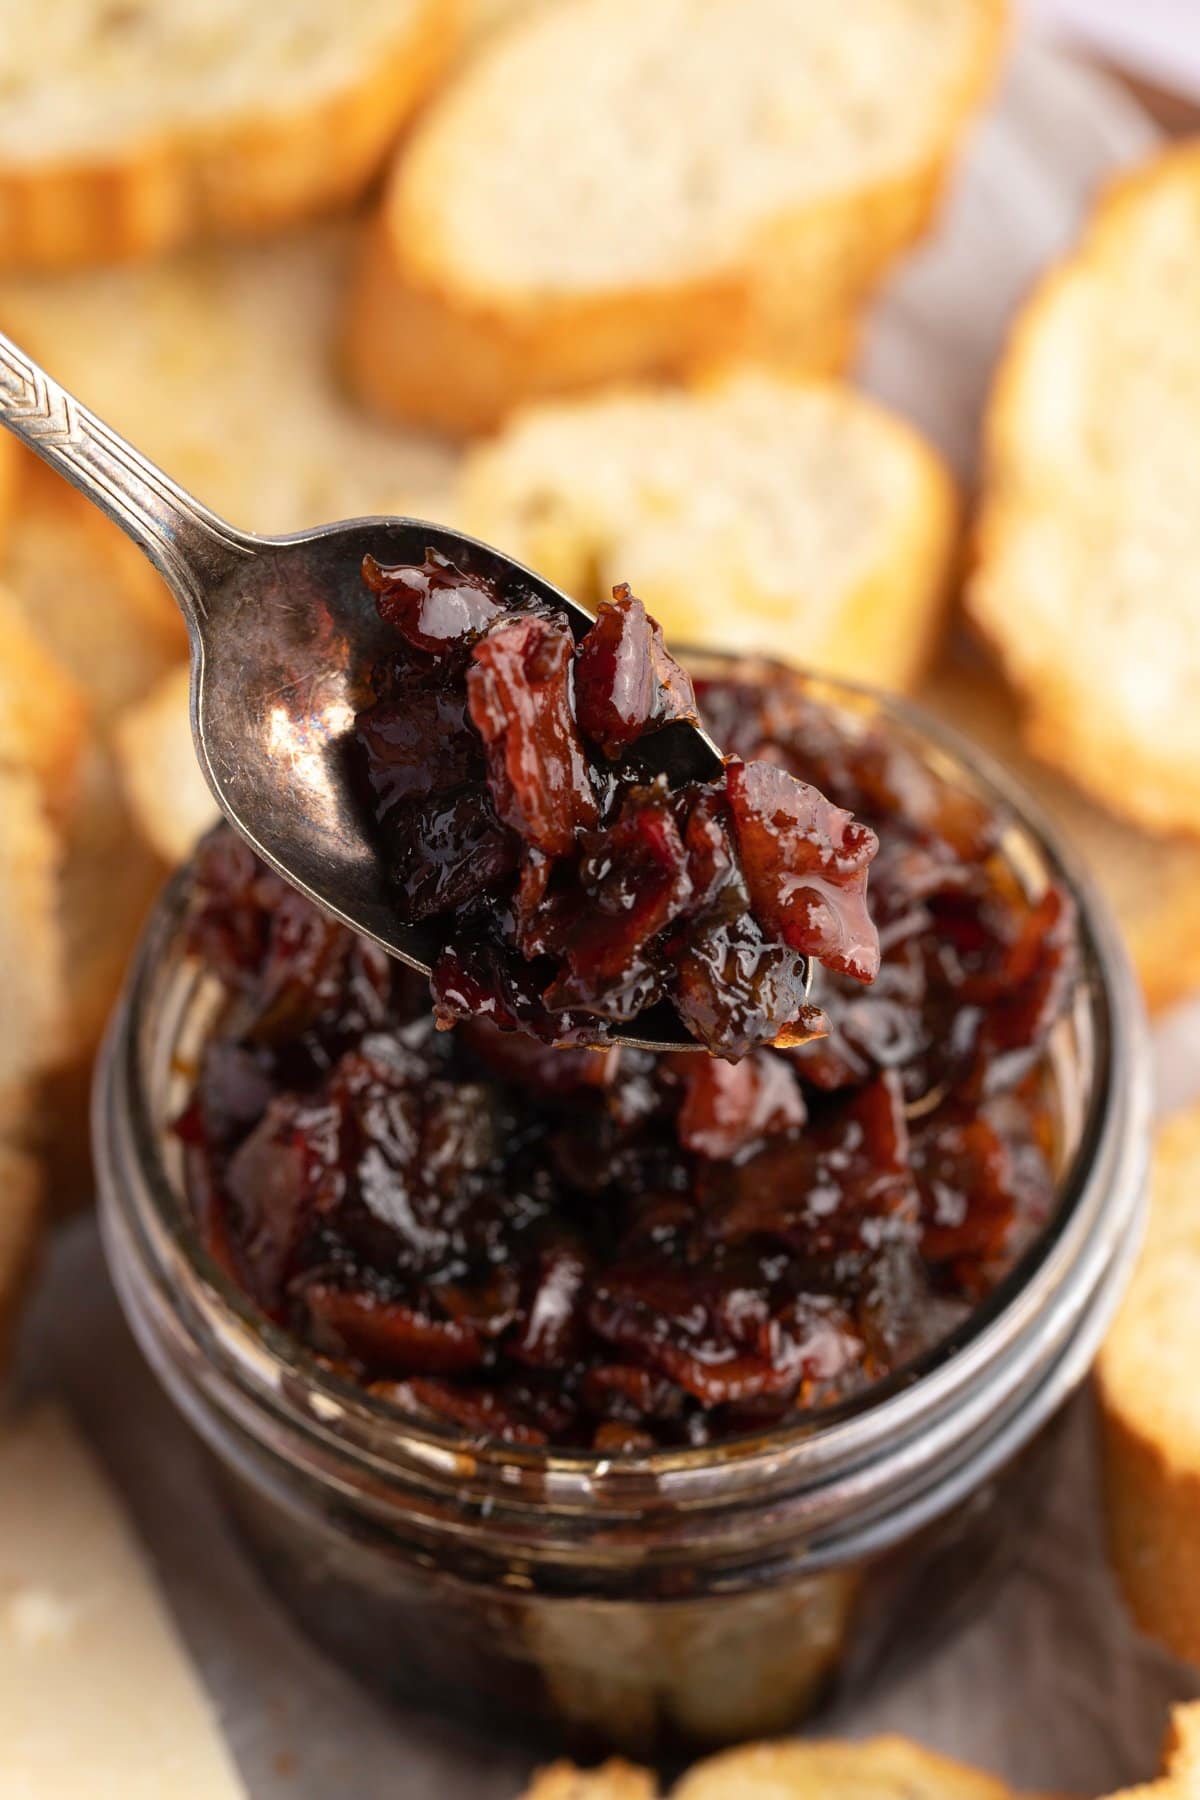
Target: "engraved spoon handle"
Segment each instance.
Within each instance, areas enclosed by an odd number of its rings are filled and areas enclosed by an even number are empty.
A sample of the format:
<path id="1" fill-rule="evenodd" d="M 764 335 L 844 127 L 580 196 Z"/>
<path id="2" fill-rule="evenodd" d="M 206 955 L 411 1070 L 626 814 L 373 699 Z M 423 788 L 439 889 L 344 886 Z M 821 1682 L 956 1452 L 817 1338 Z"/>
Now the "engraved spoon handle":
<path id="1" fill-rule="evenodd" d="M 236 531 L 202 505 L 51 378 L 24 351 L 0 333 L 0 422 L 76 487 L 131 537 L 163 575 L 182 611 L 191 635 L 196 636 L 206 615 L 205 597 L 228 573 L 232 562 L 254 555 L 254 540 Z"/>

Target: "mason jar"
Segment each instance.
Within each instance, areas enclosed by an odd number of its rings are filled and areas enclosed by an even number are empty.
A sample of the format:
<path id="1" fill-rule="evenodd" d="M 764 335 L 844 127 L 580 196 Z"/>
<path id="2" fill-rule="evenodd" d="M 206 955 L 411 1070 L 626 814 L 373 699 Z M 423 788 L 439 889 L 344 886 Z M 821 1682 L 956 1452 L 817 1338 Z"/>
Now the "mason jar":
<path id="1" fill-rule="evenodd" d="M 1095 887 L 1028 797 L 974 747 L 908 705 L 822 681 L 820 696 L 885 723 L 938 775 L 1000 813 L 1003 853 L 1031 898 L 1055 881 L 1074 896 L 1082 950 L 1078 978 L 1049 1048 L 1058 1130 L 1056 1206 L 1050 1224 L 993 1293 L 934 1351 L 844 1403 L 714 1447 L 616 1453 L 520 1447 L 461 1435 L 366 1392 L 327 1368 L 260 1313 L 206 1252 L 188 1204 L 181 1146 L 172 1134 L 222 993 L 184 946 L 189 870 L 174 878 L 146 930 L 98 1070 L 93 1119 L 104 1234 L 112 1275 L 132 1329 L 155 1372 L 205 1443 L 235 1519 L 271 1584 L 306 1627 L 340 1659 L 410 1704 L 454 1712 L 480 1726 L 647 1754 L 761 1736 L 793 1725 L 834 1688 L 863 1680 L 900 1648 L 907 1663 L 958 1615 L 1018 1532 L 1027 1496 L 1043 1488 L 1061 1408 L 1083 1381 L 1129 1274 L 1141 1227 L 1148 1138 L 1148 1058 L 1140 1000 L 1121 942 Z"/>

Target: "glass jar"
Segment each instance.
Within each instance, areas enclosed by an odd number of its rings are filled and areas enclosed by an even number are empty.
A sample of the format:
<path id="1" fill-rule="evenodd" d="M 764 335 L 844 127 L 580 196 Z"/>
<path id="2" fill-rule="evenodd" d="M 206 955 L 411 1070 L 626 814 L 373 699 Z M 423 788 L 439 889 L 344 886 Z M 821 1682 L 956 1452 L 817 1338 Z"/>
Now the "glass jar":
<path id="1" fill-rule="evenodd" d="M 1002 770 L 915 709 L 838 684 L 818 683 L 849 719 L 881 717 L 941 777 L 1000 811 L 1005 854 L 1030 895 L 1057 880 L 1073 893 L 1080 915 L 1082 970 L 1051 1049 L 1061 1131 L 1059 1201 L 1052 1223 L 995 1292 L 953 1336 L 920 1361 L 838 1408 L 714 1448 L 605 1455 L 483 1443 L 407 1415 L 329 1372 L 256 1310 L 207 1255 L 192 1221 L 170 1122 L 181 1107 L 220 994 L 182 944 L 188 873 L 176 877 L 147 929 L 99 1069 L 93 1113 L 104 1233 L 112 1273 L 131 1325 L 155 1371 L 211 1450 L 237 1520 L 274 1585 L 310 1630 L 341 1658 L 406 1699 L 505 1728 L 542 1727 L 577 1744 L 644 1752 L 778 1732 L 808 1712 L 833 1684 L 859 1679 L 900 1643 L 907 1657 L 962 1605 L 965 1591 L 1011 1538 L 1022 1494 L 1040 1484 L 1056 1415 L 1084 1377 L 1123 1288 L 1139 1238 L 1148 1138 L 1148 1064 L 1140 1002 L 1122 946 L 1091 882 Z"/>

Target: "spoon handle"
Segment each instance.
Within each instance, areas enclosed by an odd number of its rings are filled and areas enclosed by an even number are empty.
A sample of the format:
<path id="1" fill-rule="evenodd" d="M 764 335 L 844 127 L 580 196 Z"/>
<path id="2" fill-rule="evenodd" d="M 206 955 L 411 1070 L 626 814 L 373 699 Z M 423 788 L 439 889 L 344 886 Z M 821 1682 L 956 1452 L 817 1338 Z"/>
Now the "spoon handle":
<path id="1" fill-rule="evenodd" d="M 0 423 L 51 465 L 124 530 L 162 573 L 180 606 L 191 634 L 197 634 L 205 616 L 204 595 L 227 575 L 233 563 L 255 555 L 254 540 L 231 527 L 196 500 L 57 383 L 22 350 L 0 332 Z"/>

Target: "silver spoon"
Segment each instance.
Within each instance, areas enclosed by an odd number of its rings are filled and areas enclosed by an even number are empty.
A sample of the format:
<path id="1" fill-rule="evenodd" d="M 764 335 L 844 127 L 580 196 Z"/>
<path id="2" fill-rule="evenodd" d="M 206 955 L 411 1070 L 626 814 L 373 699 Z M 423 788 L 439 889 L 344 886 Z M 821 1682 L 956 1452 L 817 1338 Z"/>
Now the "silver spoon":
<path id="1" fill-rule="evenodd" d="M 352 726 L 373 662 L 395 652 L 394 631 L 382 624 L 361 578 L 362 556 L 369 551 L 380 563 L 421 562 L 431 546 L 464 570 L 497 581 L 504 595 L 537 597 L 565 611 L 577 639 L 594 623 L 593 616 L 537 575 L 496 550 L 446 528 L 410 519 L 377 516 L 335 523 L 281 538 L 241 532 L 204 507 L 60 386 L 12 342 L 0 333 L 0 422 L 65 477 L 127 533 L 163 575 L 185 619 L 191 645 L 191 728 L 200 765 L 224 815 L 261 858 L 323 910 L 426 975 L 440 948 L 437 920 L 416 927 L 402 922 L 365 814 L 350 782 L 347 752 Z M 721 767 L 720 752 L 700 727 L 676 721 L 643 742 L 648 772 L 664 772 L 672 782 L 712 779 Z M 644 1014 L 618 1042 L 652 1050 L 700 1048 L 665 1003 Z"/>

